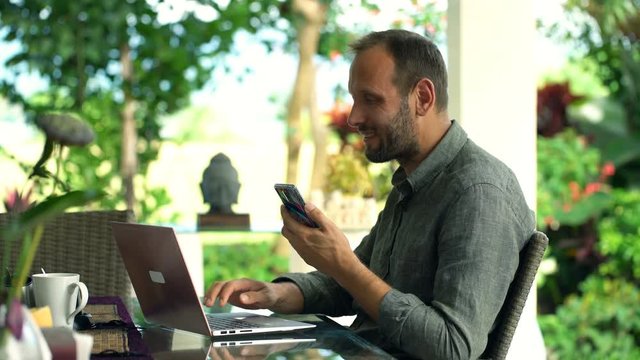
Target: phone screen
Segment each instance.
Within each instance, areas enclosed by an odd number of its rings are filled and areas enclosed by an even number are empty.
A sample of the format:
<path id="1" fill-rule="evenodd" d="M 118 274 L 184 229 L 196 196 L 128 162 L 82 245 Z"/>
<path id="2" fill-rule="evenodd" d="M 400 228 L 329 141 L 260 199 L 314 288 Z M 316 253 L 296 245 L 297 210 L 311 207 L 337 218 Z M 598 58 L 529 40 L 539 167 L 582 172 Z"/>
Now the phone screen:
<path id="1" fill-rule="evenodd" d="M 308 226 L 317 228 L 318 226 L 306 213 L 304 209 L 305 203 L 297 188 L 292 184 L 276 184 L 274 187 L 277 193 L 289 212 L 291 214 L 300 222 Z"/>

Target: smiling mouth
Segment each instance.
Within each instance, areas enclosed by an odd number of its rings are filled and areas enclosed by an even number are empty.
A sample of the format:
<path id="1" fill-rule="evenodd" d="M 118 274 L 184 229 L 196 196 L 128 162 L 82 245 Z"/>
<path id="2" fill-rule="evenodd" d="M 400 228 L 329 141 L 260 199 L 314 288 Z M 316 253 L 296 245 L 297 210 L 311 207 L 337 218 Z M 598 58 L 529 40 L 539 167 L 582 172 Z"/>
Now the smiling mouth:
<path id="1" fill-rule="evenodd" d="M 358 132 L 363 138 L 365 140 L 369 139 L 375 136 L 375 133 L 371 131 L 358 131 Z"/>

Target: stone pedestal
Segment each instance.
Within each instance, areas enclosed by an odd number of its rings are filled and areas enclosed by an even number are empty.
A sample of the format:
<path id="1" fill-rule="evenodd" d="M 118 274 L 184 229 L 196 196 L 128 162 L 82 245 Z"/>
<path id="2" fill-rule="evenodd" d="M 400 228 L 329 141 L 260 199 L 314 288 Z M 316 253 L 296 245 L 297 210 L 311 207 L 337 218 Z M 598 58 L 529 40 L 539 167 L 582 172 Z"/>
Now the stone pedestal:
<path id="1" fill-rule="evenodd" d="M 198 214 L 197 221 L 197 230 L 250 230 L 250 219 L 249 214 Z"/>

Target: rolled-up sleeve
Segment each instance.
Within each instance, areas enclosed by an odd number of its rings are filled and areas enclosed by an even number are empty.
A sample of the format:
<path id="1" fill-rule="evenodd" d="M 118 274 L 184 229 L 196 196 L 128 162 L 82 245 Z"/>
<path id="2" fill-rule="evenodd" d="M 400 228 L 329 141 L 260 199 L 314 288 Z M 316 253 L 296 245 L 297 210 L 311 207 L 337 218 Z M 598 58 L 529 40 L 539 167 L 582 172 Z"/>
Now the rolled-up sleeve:
<path id="1" fill-rule="evenodd" d="M 353 300 L 350 294 L 341 287 L 336 281 L 322 273 L 317 271 L 307 273 L 291 273 L 285 274 L 273 280 L 273 282 L 278 282 L 289 281 L 295 283 L 300 289 L 303 295 L 304 301 L 303 313 L 319 313 L 331 316 L 353 315 L 354 311 L 351 304 Z"/>

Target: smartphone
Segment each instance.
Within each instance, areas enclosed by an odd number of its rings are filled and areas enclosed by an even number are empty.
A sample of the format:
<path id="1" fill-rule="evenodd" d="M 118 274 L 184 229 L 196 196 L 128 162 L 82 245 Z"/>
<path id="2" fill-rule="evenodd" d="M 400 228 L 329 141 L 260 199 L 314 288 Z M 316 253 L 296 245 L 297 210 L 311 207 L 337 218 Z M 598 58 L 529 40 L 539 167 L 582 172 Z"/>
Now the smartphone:
<path id="1" fill-rule="evenodd" d="M 300 222 L 310 227 L 319 228 L 318 224 L 313 221 L 307 214 L 304 209 L 305 203 L 296 186 L 292 184 L 275 184 L 274 188 L 289 212 L 291 214 Z"/>

